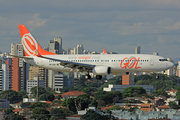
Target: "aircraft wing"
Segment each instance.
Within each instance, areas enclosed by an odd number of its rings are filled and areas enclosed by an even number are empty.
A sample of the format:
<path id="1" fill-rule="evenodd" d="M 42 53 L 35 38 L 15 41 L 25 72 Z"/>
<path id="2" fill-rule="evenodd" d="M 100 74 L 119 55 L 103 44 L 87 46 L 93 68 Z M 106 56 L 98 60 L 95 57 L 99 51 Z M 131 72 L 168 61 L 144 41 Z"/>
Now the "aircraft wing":
<path id="1" fill-rule="evenodd" d="M 92 70 L 95 66 L 95 65 L 86 64 L 74 62 L 66 61 L 58 59 L 48 57 L 40 56 L 46 59 L 52 60 L 60 62 L 60 66 L 61 64 L 62 66 L 71 68 L 71 71 L 76 70 L 81 72 L 86 71 L 87 72 L 91 72 Z"/>

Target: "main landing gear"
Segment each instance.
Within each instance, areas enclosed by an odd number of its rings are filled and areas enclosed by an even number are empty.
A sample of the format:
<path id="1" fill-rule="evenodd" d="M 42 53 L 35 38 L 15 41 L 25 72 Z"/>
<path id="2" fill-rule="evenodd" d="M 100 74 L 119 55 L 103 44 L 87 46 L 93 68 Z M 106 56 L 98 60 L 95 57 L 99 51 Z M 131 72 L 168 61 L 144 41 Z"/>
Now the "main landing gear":
<path id="1" fill-rule="evenodd" d="M 96 75 L 96 78 L 97 80 L 101 80 L 102 79 L 102 75 Z M 91 79 L 91 76 L 88 74 L 86 74 L 85 77 L 87 79 Z"/>
<path id="2" fill-rule="evenodd" d="M 88 73 L 87 75 L 85 75 L 86 80 L 87 79 L 91 79 L 91 77 Z"/>

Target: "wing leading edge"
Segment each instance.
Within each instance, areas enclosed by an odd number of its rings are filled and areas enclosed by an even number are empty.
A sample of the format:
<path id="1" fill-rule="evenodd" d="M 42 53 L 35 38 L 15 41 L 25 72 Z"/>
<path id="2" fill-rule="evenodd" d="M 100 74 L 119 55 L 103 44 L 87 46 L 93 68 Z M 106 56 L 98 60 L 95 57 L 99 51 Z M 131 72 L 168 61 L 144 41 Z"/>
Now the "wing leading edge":
<path id="1" fill-rule="evenodd" d="M 92 69 L 96 66 L 94 65 L 86 64 L 74 62 L 67 61 L 53 58 L 43 56 L 41 57 L 47 59 L 60 62 L 60 65 L 64 66 L 64 68 L 69 67 L 67 68 L 71 68 L 71 71 L 76 70 L 81 72 L 85 71 L 83 72 L 92 72 Z"/>

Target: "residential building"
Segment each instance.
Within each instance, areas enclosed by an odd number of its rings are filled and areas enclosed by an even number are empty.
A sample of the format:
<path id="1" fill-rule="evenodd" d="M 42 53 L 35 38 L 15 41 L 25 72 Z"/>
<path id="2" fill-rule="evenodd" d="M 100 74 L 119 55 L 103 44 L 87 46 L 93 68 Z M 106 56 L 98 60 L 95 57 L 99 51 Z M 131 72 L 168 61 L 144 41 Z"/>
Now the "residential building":
<path id="1" fill-rule="evenodd" d="M 7 59 L 5 64 L 2 64 L 3 76 L 3 80 L 2 85 L 3 83 L 3 88 L 1 89 L 6 90 L 7 90 L 11 89 L 16 91 L 20 91 L 21 89 L 21 76 L 20 78 L 21 72 L 19 66 L 19 59 L 17 58 L 9 58 Z"/>
<path id="2" fill-rule="evenodd" d="M 19 78 L 21 82 L 20 85 L 20 90 L 26 90 L 26 81 L 28 78 L 28 74 L 29 64 L 24 62 L 22 58 L 17 58 L 19 63 L 18 65 L 20 74 L 19 73 Z M 24 54 L 23 45 L 20 43 L 11 43 L 11 53 L 12 55 L 23 56 Z"/>
<path id="3" fill-rule="evenodd" d="M 175 97 L 178 90 L 170 90 L 168 93 L 167 91 L 168 95 L 174 96 L 172 97 Z"/>
<path id="4" fill-rule="evenodd" d="M 67 92 L 60 95 L 64 98 L 62 99 L 75 98 L 79 96 L 79 95 L 86 94 L 84 92 L 76 91 L 71 91 Z"/>

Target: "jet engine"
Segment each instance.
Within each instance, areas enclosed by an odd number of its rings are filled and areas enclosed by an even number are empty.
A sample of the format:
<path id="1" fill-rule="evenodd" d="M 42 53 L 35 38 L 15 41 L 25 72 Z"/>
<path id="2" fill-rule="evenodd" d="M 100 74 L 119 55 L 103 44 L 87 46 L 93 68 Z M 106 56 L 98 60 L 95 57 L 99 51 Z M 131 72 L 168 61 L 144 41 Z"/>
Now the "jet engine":
<path id="1" fill-rule="evenodd" d="M 93 68 L 92 73 L 95 75 L 107 75 L 111 73 L 111 68 L 106 66 L 97 66 Z"/>

